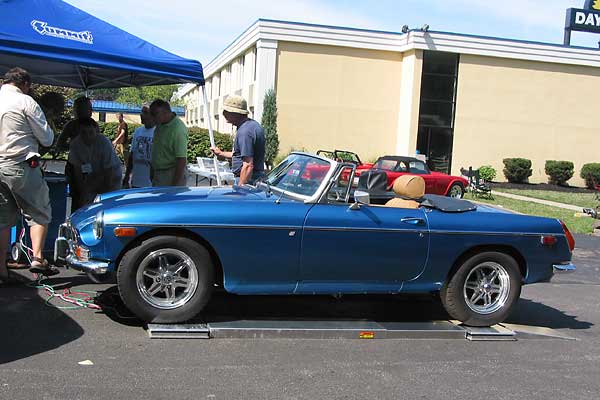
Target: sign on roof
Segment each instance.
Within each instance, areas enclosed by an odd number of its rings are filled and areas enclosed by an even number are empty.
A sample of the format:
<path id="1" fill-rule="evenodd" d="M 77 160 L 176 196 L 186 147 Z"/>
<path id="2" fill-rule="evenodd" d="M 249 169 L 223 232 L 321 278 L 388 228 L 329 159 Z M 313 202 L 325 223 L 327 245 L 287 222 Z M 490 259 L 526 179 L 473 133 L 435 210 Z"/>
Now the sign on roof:
<path id="1" fill-rule="evenodd" d="M 567 12 L 565 26 L 565 30 L 598 33 L 600 33 L 600 0 L 585 0 L 584 9 L 572 8 L 567 9 Z"/>

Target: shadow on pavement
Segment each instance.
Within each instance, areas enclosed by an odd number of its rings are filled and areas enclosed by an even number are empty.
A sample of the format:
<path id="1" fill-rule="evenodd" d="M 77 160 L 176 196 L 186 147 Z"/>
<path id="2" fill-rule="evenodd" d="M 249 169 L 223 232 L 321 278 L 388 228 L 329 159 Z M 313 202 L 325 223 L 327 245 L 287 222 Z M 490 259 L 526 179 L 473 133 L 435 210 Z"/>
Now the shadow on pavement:
<path id="1" fill-rule="evenodd" d="M 44 298 L 40 297 L 40 293 L 37 289 L 24 286 L 0 287 L 0 365 L 25 358 L 52 350 L 75 340 L 82 336 L 84 331 L 81 326 L 62 311 L 56 308 L 47 306 Z"/>
<path id="2" fill-rule="evenodd" d="M 391 296 L 379 295 L 363 296 L 346 295 L 340 298 L 336 298 L 332 296 L 239 296 L 223 293 L 219 293 L 214 295 L 207 307 L 197 319 L 204 322 L 217 321 L 228 321 L 244 319 L 273 319 L 277 318 L 292 319 L 306 319 L 369 320 L 381 322 L 400 321 L 426 321 L 444 319 L 449 319 L 441 304 L 435 297 L 426 295 L 414 296 Z"/>
<path id="3" fill-rule="evenodd" d="M 545 327 L 555 329 L 562 329 L 582 330 L 589 329 L 595 324 L 584 321 L 579 321 L 576 316 L 572 316 L 552 307 L 527 299 L 520 299 L 518 304 L 511 316 L 505 322 L 515 324 Z"/>
<path id="4" fill-rule="evenodd" d="M 213 295 L 204 311 L 195 318 L 187 322 L 191 324 L 245 320 L 291 319 L 296 320 L 366 320 L 378 322 L 425 322 L 451 319 L 436 295 L 373 295 L 369 296 L 355 295 L 347 295 L 337 299 L 332 296 L 241 296 L 229 294 L 225 292 L 218 292 Z M 581 330 L 591 328 L 594 324 L 584 321 L 579 321 L 576 316 L 572 316 L 552 307 L 526 299 L 520 299 L 516 309 L 506 322 L 515 324 L 546 327 L 554 329 L 566 329 Z M 117 288 L 113 286 L 104 291 L 97 297 L 98 303 L 102 305 L 104 313 L 113 321 L 128 326 L 144 326 L 142 322 L 133 316 L 120 299 Z"/>

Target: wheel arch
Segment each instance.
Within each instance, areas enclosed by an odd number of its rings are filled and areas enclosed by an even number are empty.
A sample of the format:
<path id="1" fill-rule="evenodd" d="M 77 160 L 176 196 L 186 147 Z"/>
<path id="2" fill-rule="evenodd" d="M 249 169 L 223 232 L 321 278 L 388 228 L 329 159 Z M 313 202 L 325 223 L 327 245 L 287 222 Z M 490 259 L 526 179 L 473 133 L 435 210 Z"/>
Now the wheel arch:
<path id="1" fill-rule="evenodd" d="M 214 248 L 205 238 L 190 230 L 182 228 L 157 228 L 146 232 L 143 234 L 137 237 L 125 246 L 115 260 L 115 272 L 116 272 L 123 256 L 130 250 L 149 238 L 160 236 L 173 236 L 184 237 L 192 240 L 205 247 L 209 253 L 215 269 L 215 273 L 216 283 L 222 286 L 224 281 L 224 273 L 222 264 L 217 252 Z"/>
<path id="2" fill-rule="evenodd" d="M 453 179 L 451 179 L 447 185 L 446 189 L 444 193 L 444 196 L 447 196 L 452 186 L 456 183 L 458 183 L 462 188 L 464 192 L 466 189 L 466 185 L 460 179 L 456 178 Z"/>
<path id="3" fill-rule="evenodd" d="M 503 253 L 512 257 L 518 264 L 523 282 L 527 274 L 527 264 L 525 259 L 521 253 L 514 247 L 506 245 L 477 245 L 465 251 L 455 260 L 447 274 L 444 284 L 446 284 L 457 271 L 464 262 L 477 254 L 490 251 Z"/>

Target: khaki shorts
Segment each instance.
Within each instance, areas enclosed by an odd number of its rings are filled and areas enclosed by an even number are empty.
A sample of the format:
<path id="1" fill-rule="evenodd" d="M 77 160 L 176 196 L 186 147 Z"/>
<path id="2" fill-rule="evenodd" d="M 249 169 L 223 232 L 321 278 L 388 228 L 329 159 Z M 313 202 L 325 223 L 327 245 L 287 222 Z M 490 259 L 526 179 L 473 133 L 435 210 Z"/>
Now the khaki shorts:
<path id="1" fill-rule="evenodd" d="M 42 175 L 40 168 L 31 168 L 27 163 L 23 162 L 12 166 L 0 166 L 0 229 L 7 228 L 15 225 L 17 220 L 19 209 L 21 210 L 29 226 L 38 225 L 48 225 L 51 221 L 51 208 L 49 196 L 49 188 Z"/>
<path id="2" fill-rule="evenodd" d="M 173 184 L 173 178 L 175 174 L 176 169 L 175 167 L 167 169 L 159 170 L 154 170 L 153 174 L 152 185 L 153 187 L 168 186 L 185 186 L 186 179 L 184 171 L 184 175 L 181 180 L 181 181 L 174 185 Z"/>

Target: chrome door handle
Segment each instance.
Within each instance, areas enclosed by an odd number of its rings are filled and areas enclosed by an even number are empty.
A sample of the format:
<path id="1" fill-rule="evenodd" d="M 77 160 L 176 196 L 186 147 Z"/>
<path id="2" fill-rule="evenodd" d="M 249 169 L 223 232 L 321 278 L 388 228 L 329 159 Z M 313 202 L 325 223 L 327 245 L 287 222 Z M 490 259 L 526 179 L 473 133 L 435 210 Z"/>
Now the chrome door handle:
<path id="1" fill-rule="evenodd" d="M 407 217 L 400 219 L 401 222 L 414 225 L 423 225 L 425 224 L 425 220 L 421 218 Z"/>

